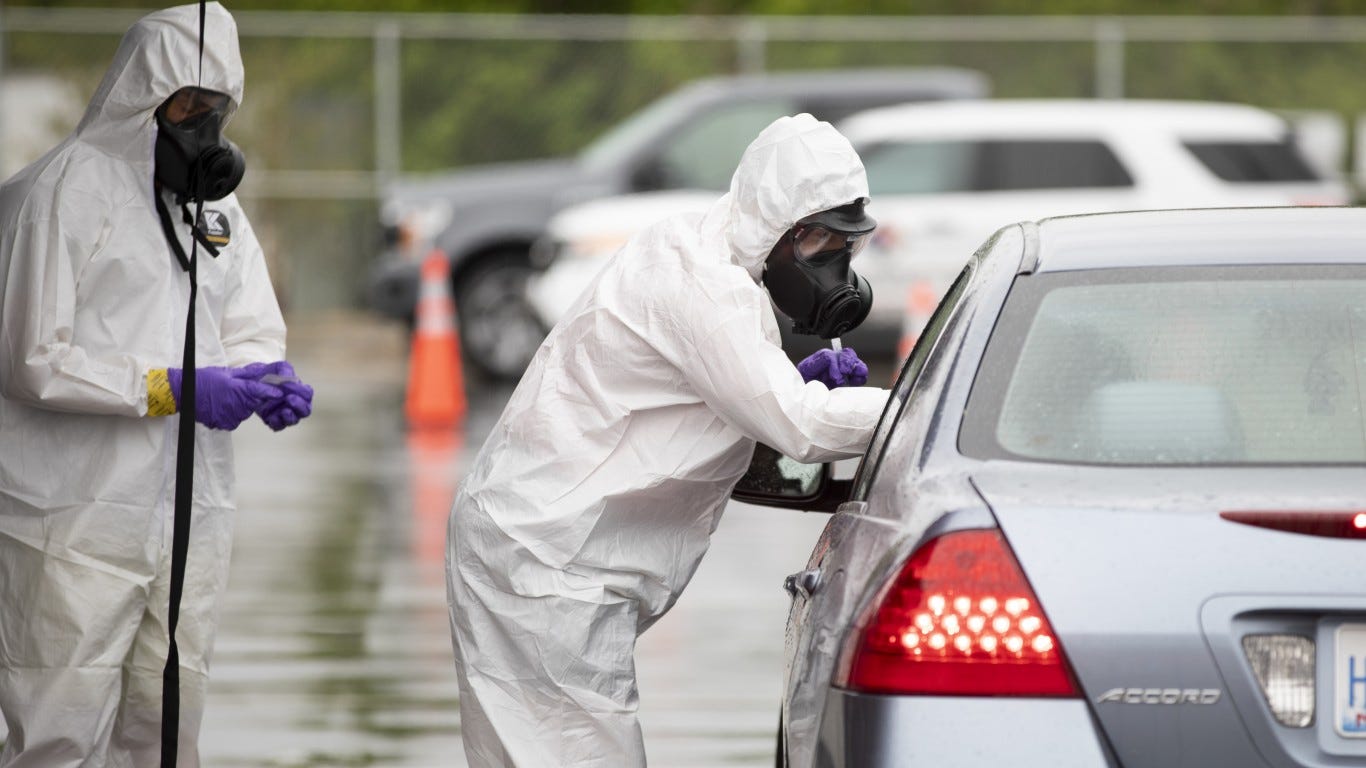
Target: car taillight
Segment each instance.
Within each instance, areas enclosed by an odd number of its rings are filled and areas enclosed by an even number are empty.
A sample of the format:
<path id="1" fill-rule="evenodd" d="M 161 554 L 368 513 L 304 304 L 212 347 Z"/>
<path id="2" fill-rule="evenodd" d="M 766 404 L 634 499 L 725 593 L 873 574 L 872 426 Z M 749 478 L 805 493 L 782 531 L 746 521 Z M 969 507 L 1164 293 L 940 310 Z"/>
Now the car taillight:
<path id="1" fill-rule="evenodd" d="M 848 641 L 835 681 L 837 686 L 868 693 L 986 696 L 1078 696 L 1078 691 L 1057 638 L 1014 555 L 998 529 L 951 532 L 926 543 L 913 554 Z"/>
<path id="2" fill-rule="evenodd" d="M 1220 513 L 1220 517 L 1233 522 L 1287 532 L 1334 538 L 1366 539 L 1366 511 L 1355 510 L 1330 512 L 1316 511 L 1265 510 L 1261 511 L 1225 511 Z"/>

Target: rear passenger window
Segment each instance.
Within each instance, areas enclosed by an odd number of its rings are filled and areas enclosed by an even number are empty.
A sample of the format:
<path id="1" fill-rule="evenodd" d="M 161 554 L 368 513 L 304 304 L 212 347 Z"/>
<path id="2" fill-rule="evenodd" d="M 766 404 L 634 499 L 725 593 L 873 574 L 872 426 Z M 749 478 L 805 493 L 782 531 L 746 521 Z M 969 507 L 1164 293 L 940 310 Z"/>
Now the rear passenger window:
<path id="1" fill-rule="evenodd" d="M 1070 188 L 1125 187 L 1133 186 L 1133 179 L 1108 146 L 1098 141 L 1021 140 L 1017 141 L 989 141 L 982 144 L 982 183 L 980 188 L 984 190 L 1024 190 Z"/>
<path id="2" fill-rule="evenodd" d="M 869 182 L 870 193 L 875 197 L 885 194 L 938 194 L 973 191 L 976 186 L 976 143 L 957 141 L 925 141 L 876 145 L 860 150 Z"/>
<path id="3" fill-rule="evenodd" d="M 1320 179 L 1290 140 L 1279 142 L 1184 142 L 1185 147 L 1210 171 L 1221 180 L 1237 183 L 1307 182 Z"/>
<path id="4" fill-rule="evenodd" d="M 860 148 L 872 195 L 891 194 L 940 194 L 969 192 L 1121 187 L 1133 186 L 1133 179 L 1108 146 L 1098 141 L 1024 140 L 955 141 L 931 140 L 888 143 Z"/>

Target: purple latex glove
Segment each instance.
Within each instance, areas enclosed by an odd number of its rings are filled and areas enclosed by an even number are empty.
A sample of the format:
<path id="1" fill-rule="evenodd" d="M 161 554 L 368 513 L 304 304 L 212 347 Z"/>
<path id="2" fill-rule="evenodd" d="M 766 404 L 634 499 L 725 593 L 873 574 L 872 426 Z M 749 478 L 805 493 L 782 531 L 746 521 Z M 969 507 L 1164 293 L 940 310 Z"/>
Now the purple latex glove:
<path id="1" fill-rule="evenodd" d="M 866 364 L 860 360 L 852 348 L 846 347 L 837 352 L 831 349 L 820 349 L 797 364 L 797 368 L 806 382 L 820 381 L 830 388 L 849 386 L 861 386 L 866 383 L 868 371 Z"/>
<path id="2" fill-rule="evenodd" d="M 196 367 L 195 392 L 195 421 L 214 429 L 233 430 L 253 414 L 262 403 L 285 396 L 283 391 L 275 386 L 262 383 L 259 379 L 265 372 L 256 367 L 260 364 L 238 368 L 218 367 Z M 167 378 L 178 409 L 181 403 L 183 371 L 178 368 L 167 368 Z"/>
<path id="3" fill-rule="evenodd" d="M 261 376 L 273 376 L 277 387 L 283 392 L 283 396 L 266 402 L 257 408 L 256 412 L 272 431 L 279 431 L 296 424 L 311 413 L 311 402 L 313 395 L 313 389 L 299 380 L 292 366 L 286 361 L 279 361 L 274 363 L 266 364 Z"/>

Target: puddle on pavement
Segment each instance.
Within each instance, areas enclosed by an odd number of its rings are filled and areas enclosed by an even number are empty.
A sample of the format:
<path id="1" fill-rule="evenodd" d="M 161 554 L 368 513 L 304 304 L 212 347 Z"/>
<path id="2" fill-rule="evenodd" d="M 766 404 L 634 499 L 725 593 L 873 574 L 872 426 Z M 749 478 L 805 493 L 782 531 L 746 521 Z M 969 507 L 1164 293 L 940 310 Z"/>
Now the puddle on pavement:
<path id="1" fill-rule="evenodd" d="M 309 428 L 274 434 L 261 428 L 238 435 L 239 515 L 229 590 L 224 601 L 202 748 L 206 766 L 400 766 L 464 764 L 459 745 L 457 689 L 449 645 L 443 579 L 444 523 L 459 472 L 460 442 L 447 440 L 408 446 L 401 425 L 400 394 L 394 387 L 319 386 Z"/>

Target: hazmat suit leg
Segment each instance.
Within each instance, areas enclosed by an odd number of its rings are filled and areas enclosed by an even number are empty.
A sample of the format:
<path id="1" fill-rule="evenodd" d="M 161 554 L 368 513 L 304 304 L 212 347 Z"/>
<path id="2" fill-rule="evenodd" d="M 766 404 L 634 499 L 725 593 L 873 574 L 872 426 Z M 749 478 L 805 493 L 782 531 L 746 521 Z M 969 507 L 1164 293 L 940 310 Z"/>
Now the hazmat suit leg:
<path id="1" fill-rule="evenodd" d="M 6 606 L 6 621 L 0 623 L 0 702 L 10 734 L 0 758 L 2 768 L 139 768 L 160 763 L 162 677 L 168 646 L 166 636 L 170 570 L 170 527 L 151 511 L 109 508 L 108 520 L 71 526 L 68 513 L 50 511 L 45 515 L 0 515 L 0 605 Z M 207 688 L 208 657 L 216 618 L 217 597 L 226 582 L 231 535 L 226 514 L 205 512 L 194 516 L 177 639 L 180 656 L 181 694 L 178 765 L 193 768 L 199 765 L 197 742 Z M 120 549 L 121 558 L 91 548 L 101 545 Z"/>
<path id="2" fill-rule="evenodd" d="M 105 560 L 88 551 L 78 553 L 53 544 L 79 534 L 66 524 L 75 516 L 68 510 L 41 511 L 15 503 L 0 507 L 0 603 L 6 614 L 0 625 L 0 703 L 9 731 L 0 762 L 6 768 L 57 768 L 104 765 L 122 689 L 123 663 L 131 649 L 147 598 L 152 566 L 122 550 L 122 557 Z M 126 525 L 131 537 L 148 528 L 149 511 L 110 509 L 110 517 Z"/>
<path id="3" fill-rule="evenodd" d="M 634 600 L 607 592 L 600 603 L 552 594 L 518 594 L 481 576 L 492 566 L 483 561 L 490 549 L 465 546 L 471 533 L 464 522 L 482 529 L 473 536 L 487 543 L 496 530 L 471 507 L 459 508 L 452 516 L 448 552 L 448 596 L 460 688 L 461 731 L 467 760 L 476 768 L 496 766 L 599 768 L 645 767 L 643 739 L 637 717 L 638 700 L 633 655 L 638 631 L 637 608 Z M 529 563 L 515 569 L 525 576 L 542 565 Z"/>
<path id="4" fill-rule="evenodd" d="M 197 509 L 191 526 L 184 587 L 177 628 L 180 700 L 177 765 L 183 768 L 199 767 L 198 740 L 208 691 L 210 654 L 217 624 L 218 600 L 227 583 L 232 535 L 230 510 Z M 161 704 L 164 669 L 169 650 L 167 624 L 170 595 L 171 548 L 169 537 L 161 553 L 160 567 L 150 589 L 150 598 L 124 669 L 124 695 L 111 740 L 109 765 L 119 768 L 137 768 L 159 764 L 161 744 Z"/>

